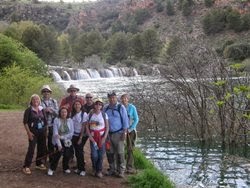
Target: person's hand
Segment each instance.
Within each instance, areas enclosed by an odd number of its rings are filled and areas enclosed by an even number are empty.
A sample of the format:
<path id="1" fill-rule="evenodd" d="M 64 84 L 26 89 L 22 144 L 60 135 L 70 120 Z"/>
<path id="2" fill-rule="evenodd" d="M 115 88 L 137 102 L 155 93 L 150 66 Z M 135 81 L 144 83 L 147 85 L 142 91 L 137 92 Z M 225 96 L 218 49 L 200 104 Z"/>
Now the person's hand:
<path id="1" fill-rule="evenodd" d="M 102 146 L 106 141 L 106 138 L 103 137 L 101 141 Z"/>
<path id="2" fill-rule="evenodd" d="M 62 152 L 60 151 L 62 151 L 62 146 L 58 146 L 58 151 Z"/>
<path id="3" fill-rule="evenodd" d="M 126 137 L 126 132 L 123 132 L 121 135 L 120 139 L 122 140 L 120 141 L 124 141 Z"/>
<path id="4" fill-rule="evenodd" d="M 82 137 L 80 137 L 77 143 L 79 146 L 82 142 Z"/>
<path id="5" fill-rule="evenodd" d="M 28 138 L 31 142 L 33 140 L 34 134 L 33 133 L 29 131 L 27 134 L 28 134 Z"/>

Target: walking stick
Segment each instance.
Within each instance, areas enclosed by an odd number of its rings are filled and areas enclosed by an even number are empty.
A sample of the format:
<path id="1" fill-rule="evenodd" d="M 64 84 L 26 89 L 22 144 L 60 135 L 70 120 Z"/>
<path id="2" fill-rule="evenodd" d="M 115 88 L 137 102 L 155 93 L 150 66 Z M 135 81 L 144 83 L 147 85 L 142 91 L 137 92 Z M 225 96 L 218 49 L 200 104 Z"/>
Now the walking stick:
<path id="1" fill-rule="evenodd" d="M 132 145 L 132 143 L 128 130 L 127 131 L 128 145 L 128 150 L 130 150 L 132 154 L 133 159 L 135 159 L 134 156 Z M 134 163 L 134 167 L 136 171 L 137 174 L 137 169 Z"/>

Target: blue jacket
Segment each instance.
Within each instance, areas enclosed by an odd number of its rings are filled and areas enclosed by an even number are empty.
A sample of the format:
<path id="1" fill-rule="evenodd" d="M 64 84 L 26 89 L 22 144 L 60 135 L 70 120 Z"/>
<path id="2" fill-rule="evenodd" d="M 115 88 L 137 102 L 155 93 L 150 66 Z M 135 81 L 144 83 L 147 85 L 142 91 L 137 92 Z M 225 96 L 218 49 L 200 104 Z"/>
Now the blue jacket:
<path id="1" fill-rule="evenodd" d="M 118 103 L 114 106 L 111 106 L 108 104 L 104 106 L 103 110 L 108 116 L 109 125 L 110 129 L 109 130 L 110 133 L 119 132 L 123 132 L 127 130 L 129 126 L 129 122 L 126 108 L 122 105 Z M 119 104 L 121 107 L 120 106 L 120 111 L 119 113 L 118 108 Z"/>
<path id="2" fill-rule="evenodd" d="M 136 127 L 139 121 L 139 119 L 136 107 L 132 104 L 129 103 L 126 109 L 127 109 L 127 111 L 129 119 L 130 123 L 129 121 L 130 125 L 129 128 L 129 132 L 134 131 L 132 130 L 136 130 Z"/>

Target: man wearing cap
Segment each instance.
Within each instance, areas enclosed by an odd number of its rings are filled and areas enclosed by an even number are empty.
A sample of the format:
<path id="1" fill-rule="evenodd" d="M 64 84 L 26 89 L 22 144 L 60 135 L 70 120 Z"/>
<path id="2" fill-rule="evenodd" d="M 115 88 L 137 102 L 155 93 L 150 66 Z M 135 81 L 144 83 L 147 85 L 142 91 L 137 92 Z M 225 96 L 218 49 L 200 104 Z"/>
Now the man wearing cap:
<path id="1" fill-rule="evenodd" d="M 70 95 L 62 99 L 61 103 L 60 104 L 60 109 L 63 106 L 67 108 L 68 110 L 69 116 L 71 116 L 72 108 L 73 103 L 77 100 L 76 99 L 80 101 L 83 106 L 85 102 L 83 98 L 79 96 L 77 96 L 77 92 L 79 91 L 79 87 L 78 89 L 75 85 L 71 84 L 67 90 L 67 94 L 68 92 L 69 94 Z"/>
<path id="2" fill-rule="evenodd" d="M 119 178 L 120 177 L 124 178 L 125 166 L 124 141 L 126 137 L 126 133 L 129 126 L 129 123 L 126 109 L 122 104 L 118 103 L 116 94 L 114 91 L 110 93 L 108 93 L 108 96 L 109 104 L 105 105 L 103 111 L 107 113 L 110 127 L 109 132 L 110 148 L 109 152 L 107 149 L 107 156 L 109 164 L 109 168 L 108 175 L 112 175 L 117 174 Z"/>
<path id="3" fill-rule="evenodd" d="M 55 117 L 57 117 L 58 113 L 58 104 L 56 100 L 52 98 L 51 97 L 52 90 L 51 89 L 49 85 L 44 85 L 41 90 L 42 97 L 41 100 L 41 105 L 43 108 L 47 119 L 48 127 L 48 139 L 47 143 L 48 149 L 48 153 L 50 153 L 54 152 L 54 145 L 52 144 L 53 128 L 53 122 Z M 49 162 L 51 162 L 51 155 L 49 158 Z"/>

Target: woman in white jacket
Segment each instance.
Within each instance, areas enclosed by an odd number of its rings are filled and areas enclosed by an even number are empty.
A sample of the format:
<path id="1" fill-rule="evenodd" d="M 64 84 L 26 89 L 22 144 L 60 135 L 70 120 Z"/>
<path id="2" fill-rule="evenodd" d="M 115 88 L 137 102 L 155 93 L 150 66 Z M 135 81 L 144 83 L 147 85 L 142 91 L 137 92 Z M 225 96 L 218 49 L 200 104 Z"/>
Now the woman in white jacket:
<path id="1" fill-rule="evenodd" d="M 50 167 L 48 171 L 48 175 L 52 176 L 57 167 L 59 161 L 61 156 L 63 155 L 63 159 L 62 163 L 63 167 L 63 171 L 68 174 L 71 172 L 69 168 L 69 161 L 73 154 L 73 147 L 71 141 L 74 132 L 74 128 L 72 119 L 68 117 L 67 107 L 61 107 L 59 111 L 59 117 L 54 120 L 53 129 L 53 138 L 52 142 L 56 147 L 57 151 L 56 152 L 52 157 L 52 161 L 50 165 Z"/>

